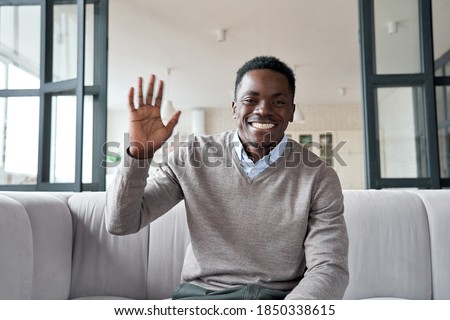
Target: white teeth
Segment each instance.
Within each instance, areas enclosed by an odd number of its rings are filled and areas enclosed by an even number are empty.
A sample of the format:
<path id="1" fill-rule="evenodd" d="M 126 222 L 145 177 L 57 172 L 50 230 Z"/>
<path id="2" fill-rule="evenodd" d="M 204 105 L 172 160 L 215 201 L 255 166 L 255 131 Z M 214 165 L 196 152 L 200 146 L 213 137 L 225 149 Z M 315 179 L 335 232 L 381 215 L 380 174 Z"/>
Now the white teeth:
<path id="1" fill-rule="evenodd" d="M 254 122 L 253 124 L 252 122 L 252 126 L 259 129 L 270 129 L 274 127 L 275 126 L 274 124 L 266 123 L 258 123 Z"/>

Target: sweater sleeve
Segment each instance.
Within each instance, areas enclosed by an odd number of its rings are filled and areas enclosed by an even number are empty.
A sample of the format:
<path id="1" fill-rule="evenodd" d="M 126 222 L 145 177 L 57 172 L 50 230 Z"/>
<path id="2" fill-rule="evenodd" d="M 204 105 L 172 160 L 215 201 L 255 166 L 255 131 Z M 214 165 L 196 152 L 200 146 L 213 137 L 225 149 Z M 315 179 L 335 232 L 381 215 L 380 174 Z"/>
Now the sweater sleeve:
<path id="1" fill-rule="evenodd" d="M 342 299 L 349 281 L 348 264 L 348 236 L 343 214 L 344 210 L 343 197 L 339 180 L 336 173 L 331 167 L 321 166 L 321 171 L 314 185 L 306 237 L 304 243 L 304 251 L 306 263 L 306 271 L 303 278 L 285 299 L 315 299 L 319 300 Z"/>
<path id="2" fill-rule="evenodd" d="M 106 228 L 109 233 L 117 235 L 124 235 L 137 232 L 144 227 L 165 213 L 183 199 L 183 194 L 175 174 L 169 165 L 165 164 L 160 165 L 154 176 L 148 181 L 151 160 L 138 160 L 125 155 L 123 162 L 113 181 L 109 187 L 106 194 L 106 210 L 105 214 Z"/>

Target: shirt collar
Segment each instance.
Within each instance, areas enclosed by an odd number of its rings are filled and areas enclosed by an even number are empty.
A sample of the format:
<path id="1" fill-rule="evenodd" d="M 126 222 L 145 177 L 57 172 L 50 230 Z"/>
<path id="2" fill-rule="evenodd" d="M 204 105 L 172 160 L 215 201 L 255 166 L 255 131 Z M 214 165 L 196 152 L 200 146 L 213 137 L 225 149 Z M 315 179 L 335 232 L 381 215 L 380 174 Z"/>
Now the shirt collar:
<path id="1" fill-rule="evenodd" d="M 269 165 L 277 161 L 281 157 L 284 152 L 288 139 L 285 134 L 281 141 L 266 155 L 258 161 L 255 165 L 260 162 L 263 161 Z M 241 163 L 254 163 L 248 156 L 241 142 L 238 133 L 237 129 L 234 134 L 233 141 L 233 145 L 236 152 Z"/>

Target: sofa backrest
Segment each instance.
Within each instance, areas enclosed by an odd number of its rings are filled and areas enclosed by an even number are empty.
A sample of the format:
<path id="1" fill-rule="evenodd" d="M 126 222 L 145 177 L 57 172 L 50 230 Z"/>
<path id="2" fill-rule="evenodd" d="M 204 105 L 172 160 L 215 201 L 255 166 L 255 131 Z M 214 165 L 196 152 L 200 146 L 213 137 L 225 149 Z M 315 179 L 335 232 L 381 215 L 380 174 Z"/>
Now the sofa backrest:
<path id="1" fill-rule="evenodd" d="M 113 236 L 106 231 L 104 217 L 106 192 L 88 192 L 73 194 L 68 200 L 68 205 L 72 213 L 74 234 L 73 245 L 73 259 L 71 281 L 70 298 L 103 297 L 120 297 L 136 299 L 146 299 L 148 294 L 146 284 L 148 265 L 148 253 L 149 227 L 144 228 L 135 234 L 124 236 Z"/>
<path id="2" fill-rule="evenodd" d="M 1 192 L 0 199 L 0 299 L 67 299 L 69 295 L 72 258 L 72 216 L 64 200 L 64 196 L 57 197 L 50 194 L 35 192 L 30 193 L 18 192 Z"/>
<path id="3" fill-rule="evenodd" d="M 427 214 L 424 204 L 416 194 L 403 191 L 385 190 L 345 190 L 344 194 L 345 208 L 345 217 L 347 225 L 350 243 L 349 252 L 349 263 L 350 281 L 344 297 L 346 299 L 383 298 L 432 299 L 432 289 L 430 239 Z"/>
<path id="4" fill-rule="evenodd" d="M 0 194 L 0 299 L 31 299 L 31 289 L 33 277 L 33 245 L 31 227 L 31 223 L 24 207 L 18 202 L 6 196 Z"/>
<path id="5" fill-rule="evenodd" d="M 444 298 L 449 299 L 449 278 L 444 266 L 450 266 L 450 251 L 442 252 L 446 246 L 441 235 L 434 241 L 439 248 L 435 250 L 438 255 L 441 285 L 437 284 L 432 274 L 432 267 L 431 258 L 433 245 L 430 241 L 429 225 L 428 221 L 430 213 L 417 193 L 397 190 L 344 190 L 345 216 L 350 240 L 349 259 L 350 282 L 343 299 L 388 298 L 430 299 L 434 296 L 443 297 L 443 291 L 447 294 Z M 148 297 L 152 299 L 169 298 L 173 290 L 179 283 L 184 253 L 189 241 L 189 235 L 187 230 L 184 204 L 182 202 L 168 213 L 151 224 L 149 258 Z M 449 230 L 450 214 L 442 217 L 444 211 L 441 205 L 433 214 L 436 218 L 441 217 L 447 222 L 441 222 L 432 229 Z M 445 201 L 437 200 L 431 203 L 447 205 L 450 197 Z M 443 191 L 430 191 L 430 195 L 439 193 L 441 198 L 446 196 Z M 436 289 L 442 294 L 437 294 Z"/>
<path id="6" fill-rule="evenodd" d="M 432 275 L 432 299 L 450 299 L 450 190 L 421 190 L 415 192 L 422 200 L 426 208 L 430 232 L 431 259 Z"/>
<path id="7" fill-rule="evenodd" d="M 184 254 L 189 241 L 184 202 L 180 203 L 150 225 L 135 234 L 120 236 L 111 235 L 106 231 L 104 218 L 106 193 L 102 192 L 74 193 L 68 200 L 68 205 L 72 213 L 74 234 L 73 247 L 73 260 L 71 281 L 70 298 L 102 297 L 122 297 L 136 299 L 162 299 L 171 297 L 172 292 L 180 282 L 180 276 L 184 258 Z"/>
<path id="8" fill-rule="evenodd" d="M 179 283 L 185 253 L 189 240 L 184 203 L 180 203 L 150 225 L 136 234 L 124 236 L 113 236 L 106 232 L 104 218 L 106 192 L 69 193 L 11 192 L 0 192 L 0 299 L 59 299 L 113 296 L 138 299 L 154 299 L 169 298 L 173 290 Z M 350 240 L 349 257 L 350 282 L 345 294 L 344 299 L 385 298 L 434 299 L 450 299 L 450 249 L 450 190 L 409 191 L 389 190 L 344 190 L 345 216 Z"/>
<path id="9" fill-rule="evenodd" d="M 181 279 L 181 272 L 184 260 L 186 249 L 190 241 L 186 218 L 184 202 L 182 201 L 168 212 L 150 224 L 149 258 L 147 288 L 147 295 L 148 299 L 162 299 L 171 297 L 174 290 L 179 284 Z"/>

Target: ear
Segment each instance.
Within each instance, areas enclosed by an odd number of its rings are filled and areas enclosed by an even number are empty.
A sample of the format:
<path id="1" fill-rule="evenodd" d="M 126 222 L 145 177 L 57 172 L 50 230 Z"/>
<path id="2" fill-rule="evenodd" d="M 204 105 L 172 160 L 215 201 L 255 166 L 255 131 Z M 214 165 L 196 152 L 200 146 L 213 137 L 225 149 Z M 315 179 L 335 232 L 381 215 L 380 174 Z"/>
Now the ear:
<path id="1" fill-rule="evenodd" d="M 289 122 L 293 122 L 294 120 L 294 116 L 296 108 L 296 105 L 294 104 L 292 104 L 292 112 L 291 117 L 289 121 Z"/>
<path id="2" fill-rule="evenodd" d="M 231 109 L 232 109 L 233 118 L 235 119 L 237 118 L 236 111 L 237 105 L 235 101 L 232 101 Z"/>

